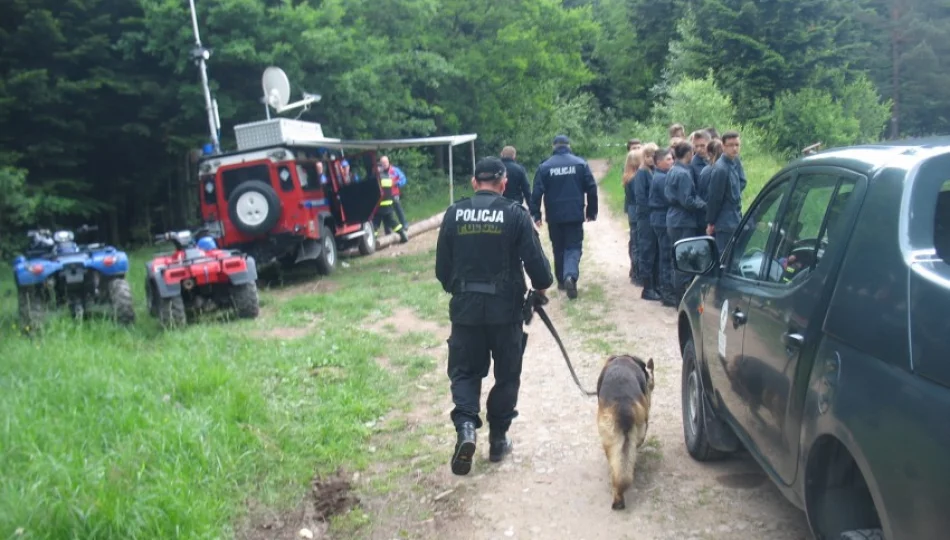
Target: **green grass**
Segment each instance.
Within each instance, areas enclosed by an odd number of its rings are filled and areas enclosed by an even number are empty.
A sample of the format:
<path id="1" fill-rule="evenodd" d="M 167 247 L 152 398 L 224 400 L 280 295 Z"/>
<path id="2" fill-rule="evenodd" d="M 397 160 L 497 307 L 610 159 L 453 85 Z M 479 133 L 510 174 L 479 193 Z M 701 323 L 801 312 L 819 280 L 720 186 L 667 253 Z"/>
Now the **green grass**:
<path id="1" fill-rule="evenodd" d="M 16 329 L 16 299 L 10 277 L 0 283 L 0 466 L 5 480 L 0 488 L 0 536 L 9 537 L 22 528 L 24 538 L 229 538 L 244 512 L 246 499 L 253 499 L 277 510 L 293 508 L 314 474 L 329 473 L 341 466 L 350 471 L 365 469 L 373 455 L 365 449 L 374 430 L 366 425 L 406 402 L 410 378 L 431 370 L 434 362 L 412 345 L 437 341 L 433 335 L 415 334 L 395 339 L 378 323 L 400 303 L 426 318 L 443 319 L 447 299 L 431 276 L 432 252 L 395 258 L 352 259 L 332 277 L 336 289 L 326 294 L 281 295 L 279 290 L 261 292 L 265 315 L 254 321 L 199 322 L 179 331 L 163 332 L 144 310 L 143 268 L 148 252 L 134 253 L 130 280 L 137 303 L 137 324 L 125 329 L 104 320 L 71 321 L 67 316 L 54 317 L 40 336 L 26 337 Z M 359 528 L 367 519 L 359 509 L 339 519 L 342 529 Z M 394 372 L 381 368 L 375 359 L 387 355 L 391 344 L 403 352 L 393 358 Z M 281 326 L 301 330 L 300 338 L 273 337 L 267 333 Z"/>

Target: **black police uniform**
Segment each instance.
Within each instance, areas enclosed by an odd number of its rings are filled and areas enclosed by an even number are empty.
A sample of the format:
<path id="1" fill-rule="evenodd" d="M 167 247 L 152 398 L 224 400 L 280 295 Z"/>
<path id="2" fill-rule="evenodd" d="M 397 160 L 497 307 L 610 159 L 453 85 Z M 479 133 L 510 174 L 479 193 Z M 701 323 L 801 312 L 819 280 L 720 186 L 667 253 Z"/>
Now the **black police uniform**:
<path id="1" fill-rule="evenodd" d="M 524 208 L 492 191 L 479 189 L 471 198 L 458 201 L 447 209 L 442 222 L 436 251 L 436 276 L 446 292 L 453 294 L 450 303 L 451 335 L 449 339 L 448 374 L 455 406 L 450 416 L 458 432 L 458 440 L 452 462 L 454 474 L 468 474 L 475 448 L 475 430 L 483 425 L 479 416 L 482 379 L 488 375 L 490 358 L 494 358 L 495 384 L 488 396 L 486 418 L 490 428 L 490 459 L 499 461 L 510 446 L 506 433 L 517 413 L 516 409 L 524 348 L 527 336 L 523 331 L 522 307 L 527 289 L 524 276 L 526 270 L 534 289 L 541 290 L 550 287 L 554 280 L 549 263 L 543 252 L 537 232 Z M 498 158 L 486 158 L 476 166 L 476 178 L 503 176 L 505 167 Z"/>
<path id="2" fill-rule="evenodd" d="M 530 210 L 535 223 L 541 221 L 541 203 L 543 198 L 553 252 L 555 273 L 559 284 L 563 284 L 568 289 L 568 297 L 576 297 L 576 283 L 579 277 L 579 266 L 582 254 L 583 226 L 585 219 L 596 220 L 598 209 L 597 187 L 590 168 L 585 160 L 571 153 L 568 137 L 561 135 L 554 139 L 555 148 L 552 156 L 540 165 L 535 175 Z"/>
<path id="3" fill-rule="evenodd" d="M 518 203 L 519 205 L 526 201 L 530 200 L 531 188 L 524 167 L 511 158 L 501 158 L 506 168 L 508 179 L 503 196 Z"/>

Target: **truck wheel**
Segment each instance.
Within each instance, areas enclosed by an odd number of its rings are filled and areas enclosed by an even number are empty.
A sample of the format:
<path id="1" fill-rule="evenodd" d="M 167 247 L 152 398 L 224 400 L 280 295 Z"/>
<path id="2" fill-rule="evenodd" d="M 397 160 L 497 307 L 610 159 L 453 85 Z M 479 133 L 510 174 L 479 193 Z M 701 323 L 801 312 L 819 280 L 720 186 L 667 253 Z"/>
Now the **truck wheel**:
<path id="1" fill-rule="evenodd" d="M 855 530 L 842 532 L 838 540 L 884 540 L 883 531 L 880 529 L 864 529 L 860 530 Z"/>
<path id="2" fill-rule="evenodd" d="M 691 337 L 683 347 L 682 388 L 682 417 L 685 442 L 689 454 L 698 461 L 710 461 L 723 458 L 725 454 L 716 450 L 710 446 L 705 429 L 704 408 L 699 369 L 696 360 L 695 346 Z"/>
<path id="3" fill-rule="evenodd" d="M 124 278 L 118 278 L 110 281 L 109 286 L 109 297 L 113 315 L 119 324 L 127 325 L 133 323 L 135 319 L 134 305 L 130 285 Z"/>
<path id="4" fill-rule="evenodd" d="M 40 295 L 31 288 L 20 288 L 18 291 L 18 308 L 20 321 L 23 328 L 27 331 L 38 331 L 42 330 L 46 309 Z"/>
<path id="5" fill-rule="evenodd" d="M 168 328 L 186 325 L 187 321 L 183 298 L 180 295 L 172 297 L 159 299 L 159 320 L 163 327 Z"/>
<path id="6" fill-rule="evenodd" d="M 272 187 L 263 181 L 252 180 L 241 184 L 233 191 L 228 201 L 228 210 L 229 216 L 235 227 L 245 234 L 254 235 L 267 233 L 278 221 L 282 211 L 280 199 Z"/>
<path id="7" fill-rule="evenodd" d="M 360 237 L 358 248 L 361 255 L 366 256 L 376 252 L 376 237 L 372 222 L 369 221 L 364 223 L 363 227 L 364 235 Z"/>
<path id="8" fill-rule="evenodd" d="M 324 275 L 328 275 L 332 274 L 336 267 L 337 263 L 337 251 L 336 240 L 328 226 L 322 224 L 320 233 L 321 237 L 321 252 L 316 261 L 318 272 Z"/>
<path id="9" fill-rule="evenodd" d="M 240 285 L 231 286 L 231 296 L 233 305 L 237 314 L 241 318 L 252 319 L 257 317 L 259 313 L 259 298 L 256 284 L 254 281 Z"/>

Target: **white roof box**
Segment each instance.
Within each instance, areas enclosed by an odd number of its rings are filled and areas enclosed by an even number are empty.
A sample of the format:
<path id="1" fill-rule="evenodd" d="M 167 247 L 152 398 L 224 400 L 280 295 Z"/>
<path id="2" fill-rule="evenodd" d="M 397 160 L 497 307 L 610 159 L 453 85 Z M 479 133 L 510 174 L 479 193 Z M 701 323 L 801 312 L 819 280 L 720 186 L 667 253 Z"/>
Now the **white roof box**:
<path id="1" fill-rule="evenodd" d="M 324 136 L 321 125 L 318 123 L 282 118 L 273 119 L 235 125 L 234 129 L 238 150 L 242 151 L 252 149 L 289 144 L 318 144 L 322 142 L 338 142 L 340 139 L 329 139 Z"/>

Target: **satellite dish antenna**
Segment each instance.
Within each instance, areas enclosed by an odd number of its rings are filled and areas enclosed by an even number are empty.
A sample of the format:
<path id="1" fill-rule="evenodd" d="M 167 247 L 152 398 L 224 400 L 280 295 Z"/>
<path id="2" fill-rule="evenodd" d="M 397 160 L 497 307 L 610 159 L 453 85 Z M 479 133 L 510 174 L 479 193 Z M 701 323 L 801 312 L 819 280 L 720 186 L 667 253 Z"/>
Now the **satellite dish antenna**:
<path id="1" fill-rule="evenodd" d="M 263 100 L 267 108 L 267 116 L 270 120 L 270 108 L 273 108 L 277 114 L 300 107 L 305 107 L 321 99 L 320 95 L 304 93 L 304 99 L 293 103 L 288 103 L 290 98 L 290 85 L 288 77 L 283 70 L 275 66 L 270 66 L 265 69 L 262 78 L 262 85 L 264 93 Z"/>

